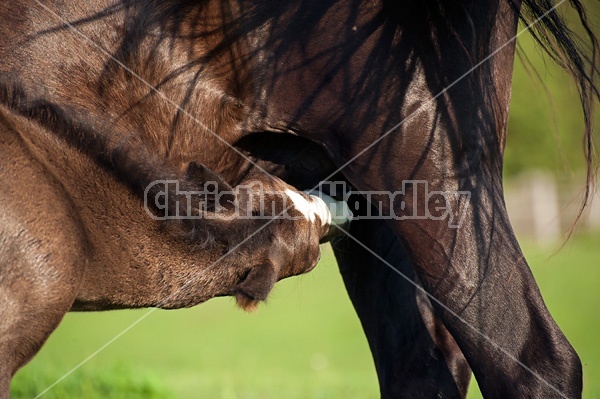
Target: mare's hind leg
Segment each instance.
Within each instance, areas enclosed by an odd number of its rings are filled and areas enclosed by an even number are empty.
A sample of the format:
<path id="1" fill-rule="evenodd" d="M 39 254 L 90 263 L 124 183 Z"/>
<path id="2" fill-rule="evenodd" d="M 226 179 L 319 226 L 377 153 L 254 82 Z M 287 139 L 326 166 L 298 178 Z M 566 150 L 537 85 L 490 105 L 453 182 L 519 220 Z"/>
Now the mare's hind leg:
<path id="1" fill-rule="evenodd" d="M 81 232 L 67 200 L 51 175 L 47 174 L 39 164 L 33 160 L 16 135 L 0 126 L 0 203 L 2 207 L 0 214 L 0 399 L 8 398 L 10 381 L 15 372 L 32 358 L 69 309 L 74 299 L 84 267 Z"/>
<path id="2" fill-rule="evenodd" d="M 367 250 L 348 237 L 334 241 L 333 246 L 347 290 L 361 321 L 373 355 L 379 380 L 382 398 L 465 398 L 471 373 L 467 362 L 448 332 L 435 316 L 426 298 L 422 298 L 414 286 Z M 416 279 L 410 258 L 390 227 L 383 220 L 358 220 L 350 224 L 349 233 L 412 281 Z"/>
<path id="3" fill-rule="evenodd" d="M 479 158 L 478 142 L 465 140 L 475 148 L 463 149 L 458 162 L 441 150 L 430 151 L 426 135 L 419 136 L 416 131 L 413 150 L 424 160 L 419 168 L 389 168 L 383 176 L 380 168 L 371 159 L 368 172 L 360 157 L 344 173 L 359 190 L 385 191 L 397 194 L 392 204 L 383 204 L 383 212 L 394 211 L 394 217 L 387 221 L 409 252 L 415 271 L 423 286 L 437 301 L 432 301 L 435 311 L 456 341 L 474 373 L 485 398 L 581 398 L 582 370 L 579 358 L 548 311 L 510 225 L 504 204 L 499 153 Z M 392 149 L 399 137 L 391 137 L 383 147 Z M 417 165 L 418 161 L 405 154 L 404 165 Z M 433 138 L 443 142 L 448 133 L 440 130 Z M 402 165 L 400 159 L 391 159 L 388 163 Z M 460 163 L 466 171 L 452 164 Z M 444 175 L 440 170 L 451 171 Z"/>

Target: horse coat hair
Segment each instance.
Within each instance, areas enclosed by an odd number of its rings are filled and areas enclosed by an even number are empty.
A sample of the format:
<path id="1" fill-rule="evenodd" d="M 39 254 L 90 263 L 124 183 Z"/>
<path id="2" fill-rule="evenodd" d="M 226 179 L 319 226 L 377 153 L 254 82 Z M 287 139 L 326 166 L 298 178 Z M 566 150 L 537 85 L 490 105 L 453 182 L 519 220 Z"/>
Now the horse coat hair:
<path id="1" fill-rule="evenodd" d="M 323 179 L 340 178 L 360 191 L 395 192 L 407 181 L 426 181 L 434 192 L 471 192 L 461 228 L 449 228 L 446 219 L 402 218 L 427 203 L 423 192 L 410 193 L 401 207 L 398 201 L 375 211 L 398 214 L 399 220 L 358 221 L 350 226 L 347 237 L 333 243 L 347 289 L 362 322 L 373 354 L 383 397 L 465 397 L 471 367 L 486 398 L 527 397 L 581 397 L 581 361 L 548 312 L 510 226 L 502 195 L 502 158 L 506 134 L 515 34 L 519 17 L 538 24 L 534 26 L 539 41 L 556 42 L 579 86 L 587 123 L 588 162 L 592 160 L 589 109 L 593 99 L 596 40 L 590 30 L 591 54 L 578 44 L 547 0 L 425 1 L 418 2 L 315 0 L 284 2 L 267 0 L 183 1 L 96 0 L 87 2 L 22 0 L 0 4 L 0 168 L 2 212 L 0 216 L 0 398 L 7 397 L 11 376 L 35 354 L 67 311 L 152 306 L 169 308 L 194 305 L 213 296 L 235 294 L 243 307 L 264 298 L 277 279 L 311 270 L 318 258 L 318 243 L 329 227 L 306 219 L 276 219 L 270 224 L 258 220 L 156 222 L 143 209 L 144 190 L 157 180 L 177 180 L 185 190 L 201 190 L 209 177 L 230 189 L 255 180 L 280 192 L 310 189 Z M 581 2 L 571 0 L 584 24 L 588 28 Z M 411 282 L 398 279 L 382 262 L 402 272 Z"/>

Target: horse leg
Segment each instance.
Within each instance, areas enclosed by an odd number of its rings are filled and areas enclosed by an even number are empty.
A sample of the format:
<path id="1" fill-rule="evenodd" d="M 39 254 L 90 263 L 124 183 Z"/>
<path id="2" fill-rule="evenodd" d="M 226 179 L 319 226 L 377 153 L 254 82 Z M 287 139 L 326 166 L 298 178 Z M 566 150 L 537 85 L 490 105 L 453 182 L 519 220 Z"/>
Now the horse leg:
<path id="1" fill-rule="evenodd" d="M 434 314 L 427 298 L 414 286 L 415 274 L 408 254 L 390 227 L 383 220 L 358 220 L 351 223 L 348 232 L 389 264 L 387 265 L 352 239 L 346 238 L 333 241 L 333 246 L 346 287 L 361 321 L 373 355 L 379 380 L 382 398 L 465 398 L 471 373 L 467 362 L 450 335 Z M 408 281 L 398 273 L 408 277 Z"/>
<path id="2" fill-rule="evenodd" d="M 0 114 L 0 201 L 2 208 L 0 215 L 0 398 L 8 399 L 10 381 L 15 372 L 32 358 L 69 309 L 74 299 L 81 280 L 86 260 L 84 250 L 82 232 L 68 200 L 57 181 L 34 159 L 18 136 L 8 123 L 4 123 Z"/>
<path id="3" fill-rule="evenodd" d="M 413 183 L 430 179 L 425 187 L 410 186 L 409 176 L 403 176 L 402 169 L 380 177 L 378 165 L 370 159 L 370 169 L 363 165 L 351 165 L 345 173 L 356 188 L 393 192 L 404 185 L 404 195 L 395 197 L 393 203 L 384 212 L 395 211 L 390 226 L 406 245 L 418 276 L 425 289 L 433 298 L 434 309 L 457 342 L 473 371 L 485 398 L 530 397 L 556 398 L 560 397 L 577 398 L 581 396 L 582 376 L 580 360 L 548 311 L 510 225 L 503 198 L 500 167 L 492 165 L 495 159 L 481 160 L 467 173 L 456 172 L 457 178 L 439 178 L 439 165 L 444 165 L 444 160 L 433 157 L 423 164 Z M 448 211 L 445 216 L 439 214 L 442 208 Z M 359 176 L 354 170 L 361 170 Z"/>
<path id="4" fill-rule="evenodd" d="M 4 226 L 0 230 L 0 241 L 2 245 L 0 252 L 0 267 L 2 274 L 0 281 L 0 346 L 0 399 L 8 398 L 10 381 L 19 368 L 26 364 L 39 350 L 50 334 L 58 325 L 74 300 L 74 278 L 64 271 L 61 257 L 58 252 L 47 247 L 37 246 L 39 238 L 22 230 L 19 237 L 14 237 Z"/>
<path id="5" fill-rule="evenodd" d="M 496 23 L 491 27 L 490 48 L 499 49 L 489 61 L 465 75 L 476 59 L 483 59 L 474 45 L 471 56 L 465 55 L 464 43 L 449 36 L 437 37 L 443 68 L 435 57 L 422 58 L 422 73 L 418 80 L 411 76 L 415 98 L 423 97 L 434 101 L 417 100 L 402 109 L 407 117 L 386 134 L 388 124 L 361 131 L 360 140 L 348 140 L 341 151 L 333 142 L 331 150 L 338 165 L 346 165 L 343 170 L 345 176 L 360 192 L 373 191 L 373 201 L 381 200 L 382 210 L 390 226 L 406 247 L 419 280 L 430 295 L 434 310 L 456 341 L 472 369 L 485 398 L 580 398 L 582 386 L 581 361 L 549 313 L 511 227 L 506 209 L 502 184 L 503 151 L 507 125 L 514 49 L 508 44 L 516 31 L 515 15 L 507 3 L 500 3 L 498 10 L 489 8 L 489 18 Z M 490 32 L 490 26 L 477 19 L 477 36 L 484 37 Z M 457 33 L 458 37 L 471 37 L 467 31 Z M 375 144 L 366 150 L 364 142 Z M 377 192 L 394 193 L 392 197 Z"/>

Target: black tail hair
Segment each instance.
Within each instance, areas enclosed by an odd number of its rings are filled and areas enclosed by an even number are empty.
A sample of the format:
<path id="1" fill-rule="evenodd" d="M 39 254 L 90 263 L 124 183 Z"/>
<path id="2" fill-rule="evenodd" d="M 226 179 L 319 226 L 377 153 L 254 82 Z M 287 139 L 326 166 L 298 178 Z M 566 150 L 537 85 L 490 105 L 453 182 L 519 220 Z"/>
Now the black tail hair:
<path id="1" fill-rule="evenodd" d="M 513 7 L 518 13 L 521 21 L 530 27 L 530 31 L 535 40 L 552 59 L 570 74 L 577 86 L 581 102 L 585 125 L 583 140 L 587 169 L 587 174 L 584 199 L 571 231 L 579 219 L 595 191 L 595 186 L 598 169 L 598 162 L 593 133 L 592 119 L 594 102 L 600 98 L 600 90 L 596 82 L 600 72 L 600 63 L 598 57 L 600 48 L 598 40 L 589 22 L 588 16 L 584 6 L 580 0 L 563 0 L 555 3 L 550 0 L 521 0 L 520 5 L 518 0 L 510 0 Z M 556 10 L 564 3 L 569 4 L 576 12 L 586 36 L 581 37 L 568 27 L 563 18 Z"/>

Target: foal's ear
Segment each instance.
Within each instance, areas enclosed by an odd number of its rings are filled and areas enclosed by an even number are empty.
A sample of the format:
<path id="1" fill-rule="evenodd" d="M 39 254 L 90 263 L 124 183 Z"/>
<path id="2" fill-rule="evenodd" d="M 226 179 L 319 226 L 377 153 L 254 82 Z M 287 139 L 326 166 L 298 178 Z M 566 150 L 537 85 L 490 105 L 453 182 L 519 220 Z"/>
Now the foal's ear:
<path id="1" fill-rule="evenodd" d="M 234 207 L 235 197 L 232 186 L 228 183 L 218 174 L 201 163 L 194 162 L 190 162 L 187 167 L 185 174 L 186 181 L 197 191 L 205 191 L 208 196 L 206 199 L 208 204 L 214 201 L 213 205 L 208 207 L 209 210 L 214 210 L 218 205 L 227 209 Z"/>
<path id="2" fill-rule="evenodd" d="M 203 164 L 192 161 L 188 165 L 185 174 L 186 179 L 191 183 L 193 183 L 204 186 L 208 184 L 216 184 L 219 192 L 225 191 L 232 192 L 233 188 L 219 175 L 215 172 L 207 167 Z"/>

